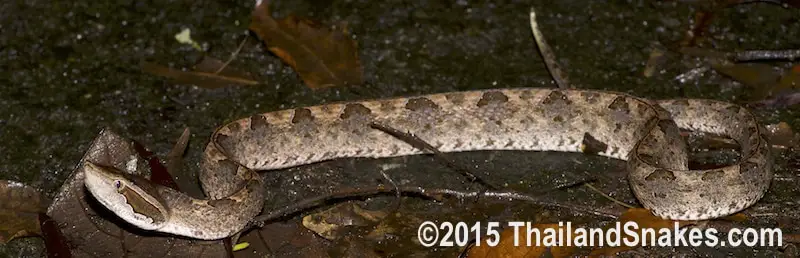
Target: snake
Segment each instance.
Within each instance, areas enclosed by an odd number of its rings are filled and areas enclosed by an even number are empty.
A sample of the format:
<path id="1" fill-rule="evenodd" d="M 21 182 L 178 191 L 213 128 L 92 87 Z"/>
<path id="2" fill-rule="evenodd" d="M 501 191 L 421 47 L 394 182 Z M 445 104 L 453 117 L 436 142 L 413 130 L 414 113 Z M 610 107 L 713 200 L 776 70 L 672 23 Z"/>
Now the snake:
<path id="1" fill-rule="evenodd" d="M 661 218 L 675 220 L 706 220 L 730 215 L 749 207 L 763 197 L 771 182 L 773 161 L 765 130 L 745 107 L 722 101 L 699 99 L 649 100 L 624 93 L 595 90 L 534 88 L 510 88 L 443 93 L 420 96 L 335 103 L 263 113 L 233 121 L 216 129 L 204 151 L 198 175 L 207 198 L 199 199 L 102 164 L 84 162 L 85 186 L 96 200 L 120 218 L 138 228 L 191 238 L 209 240 L 225 238 L 240 232 L 260 212 L 265 201 L 265 184 L 258 172 L 287 168 L 341 158 L 381 158 L 431 153 L 369 126 L 378 123 L 410 133 L 444 153 L 453 152 L 501 150 L 575 152 L 604 156 L 625 161 L 630 188 L 642 206 Z M 708 169 L 689 169 L 689 150 L 680 130 L 702 132 L 727 137 L 739 143 L 740 158 L 731 164 Z"/>

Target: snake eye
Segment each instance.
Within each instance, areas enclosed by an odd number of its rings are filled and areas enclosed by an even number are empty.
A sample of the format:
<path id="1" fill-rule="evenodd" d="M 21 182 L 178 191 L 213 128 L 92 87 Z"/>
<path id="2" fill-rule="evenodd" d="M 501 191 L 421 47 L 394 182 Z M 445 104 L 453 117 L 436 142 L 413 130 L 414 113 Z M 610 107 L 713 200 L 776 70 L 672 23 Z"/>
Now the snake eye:
<path id="1" fill-rule="evenodd" d="M 116 187 L 118 189 L 122 188 L 122 182 L 119 180 L 115 180 L 114 183 L 114 187 Z"/>

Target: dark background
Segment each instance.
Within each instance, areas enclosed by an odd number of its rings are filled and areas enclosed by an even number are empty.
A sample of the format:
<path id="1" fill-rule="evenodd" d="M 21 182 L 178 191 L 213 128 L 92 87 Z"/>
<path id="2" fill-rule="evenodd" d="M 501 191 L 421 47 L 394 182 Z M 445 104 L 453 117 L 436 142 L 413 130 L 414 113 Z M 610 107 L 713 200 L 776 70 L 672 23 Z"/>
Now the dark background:
<path id="1" fill-rule="evenodd" d="M 273 17 L 283 17 L 291 13 L 328 24 L 345 22 L 358 45 L 366 81 L 365 85 L 312 91 L 305 86 L 293 70 L 267 51 L 261 42 L 247 32 L 254 1 L 75 1 L 2 1 L 0 9 L 0 178 L 18 181 L 40 188 L 51 197 L 75 166 L 94 137 L 106 126 L 149 147 L 163 157 L 186 126 L 194 133 L 187 154 L 187 168 L 196 168 L 199 154 L 214 128 L 226 122 L 257 113 L 335 101 L 502 87 L 554 87 L 533 42 L 528 19 L 528 8 L 537 7 L 540 27 L 575 87 L 621 91 L 648 98 L 696 97 L 738 101 L 752 90 L 713 72 L 682 85 L 674 77 L 704 63 L 700 59 L 672 54 L 654 77 L 646 78 L 641 74 L 654 44 L 674 48 L 690 27 L 698 5 L 673 1 L 368 1 L 272 1 Z M 787 49 L 800 47 L 800 11 L 769 4 L 746 4 L 721 10 L 712 22 L 705 46 L 722 51 L 753 49 Z M 231 66 L 253 73 L 263 85 L 228 87 L 212 90 L 170 83 L 167 79 L 141 72 L 138 64 L 145 59 L 176 68 L 190 67 L 204 54 L 173 39 L 184 27 L 192 30 L 192 38 L 208 49 L 207 55 L 226 60 L 244 37 L 251 37 Z M 756 110 L 763 124 L 785 121 L 797 128 L 800 123 L 796 108 Z M 42 248 L 36 240 L 28 239 L 0 247 L 0 254 L 15 256 Z"/>

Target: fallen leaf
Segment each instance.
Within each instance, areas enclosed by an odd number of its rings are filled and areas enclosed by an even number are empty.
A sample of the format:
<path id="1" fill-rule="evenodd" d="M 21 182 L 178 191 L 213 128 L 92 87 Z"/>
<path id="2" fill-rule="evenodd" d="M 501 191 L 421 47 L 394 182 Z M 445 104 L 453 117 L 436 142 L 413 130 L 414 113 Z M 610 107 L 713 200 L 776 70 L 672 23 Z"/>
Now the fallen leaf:
<path id="1" fill-rule="evenodd" d="M 387 213 L 383 211 L 376 211 L 366 210 L 353 203 L 343 203 L 326 210 L 303 217 L 303 226 L 323 237 L 329 240 L 336 240 L 342 237 L 349 232 L 355 227 L 369 227 L 374 226 L 386 217 Z"/>
<path id="2" fill-rule="evenodd" d="M 218 73 L 214 72 L 188 71 L 182 71 L 174 69 L 154 63 L 144 61 L 140 63 L 140 67 L 144 72 L 169 78 L 177 83 L 184 84 L 189 84 L 208 89 L 214 89 L 228 86 L 232 84 L 237 85 L 257 85 L 258 82 L 248 77 L 238 77 L 240 72 L 233 72 L 227 67 Z M 205 64 L 201 60 L 200 66 L 201 64 L 205 69 L 209 64 Z M 214 62 L 212 61 L 204 61 L 207 62 Z"/>
<path id="3" fill-rule="evenodd" d="M 751 93 L 747 96 L 752 100 L 760 100 L 771 96 L 777 92 L 776 86 L 780 78 L 780 74 L 775 71 L 772 66 L 766 64 L 756 63 L 737 63 L 715 64 L 712 63 L 712 67 L 718 72 L 735 80 L 743 84 L 749 88 Z"/>
<path id="4" fill-rule="evenodd" d="M 555 233 L 551 234 L 545 232 L 557 232 L 561 228 L 558 224 L 536 224 L 531 226 L 543 233 L 538 235 L 538 239 L 534 238 L 528 240 L 528 236 L 526 227 L 519 228 L 517 233 L 514 227 L 505 229 L 500 235 L 500 239 L 498 244 L 494 246 L 490 246 L 485 242 L 470 249 L 467 255 L 470 258 L 488 258 L 511 257 L 537 258 L 540 257 L 570 257 L 574 250 L 574 244 L 568 246 L 564 243 L 560 242 L 555 242 L 560 240 Z M 515 245 L 515 237 L 518 241 Z M 535 233 L 531 235 L 537 236 Z M 530 240 L 530 245 L 527 244 Z"/>
<path id="5" fill-rule="evenodd" d="M 103 130 L 91 145 L 76 168 L 62 186 L 53 202 L 48 209 L 47 213 L 57 224 L 66 239 L 70 244 L 72 255 L 78 257 L 226 257 L 229 251 L 222 241 L 199 241 L 141 230 L 130 225 L 120 219 L 97 202 L 84 188 L 84 173 L 82 163 L 87 160 L 116 168 L 134 174 L 144 176 L 149 174 L 147 161 L 137 155 L 132 142 L 123 138 L 108 130 Z"/>
<path id="6" fill-rule="evenodd" d="M 0 180 L 0 222 L 0 244 L 5 243 L 19 237 L 35 236 L 40 235 L 41 231 L 38 218 L 38 214 L 45 211 L 45 206 L 42 205 L 42 197 L 38 190 L 34 188 L 18 182 L 4 180 Z"/>
<path id="7" fill-rule="evenodd" d="M 795 65 L 784 74 L 777 83 L 774 83 L 765 87 L 762 91 L 766 91 L 769 94 L 759 94 L 762 95 L 768 96 L 772 95 L 773 97 L 768 99 L 760 98 L 757 102 L 751 103 L 751 106 L 773 108 L 779 108 L 791 106 L 800 103 L 800 92 L 797 92 L 797 89 L 800 89 L 800 65 Z"/>
<path id="8" fill-rule="evenodd" d="M 357 43 L 349 37 L 345 29 L 329 29 L 309 20 L 291 15 L 282 19 L 276 20 L 270 15 L 267 0 L 262 0 L 255 8 L 252 14 L 252 20 L 249 27 L 259 38 L 265 42 L 269 50 L 293 68 L 309 88 L 316 89 L 330 87 L 361 84 L 363 75 L 357 51 Z"/>

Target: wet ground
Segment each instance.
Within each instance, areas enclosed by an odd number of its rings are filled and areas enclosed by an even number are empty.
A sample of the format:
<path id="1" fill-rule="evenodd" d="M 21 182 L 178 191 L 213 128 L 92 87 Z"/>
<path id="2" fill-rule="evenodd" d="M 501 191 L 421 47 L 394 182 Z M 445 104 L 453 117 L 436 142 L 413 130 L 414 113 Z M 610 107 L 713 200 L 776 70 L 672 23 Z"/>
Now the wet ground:
<path id="1" fill-rule="evenodd" d="M 294 73 L 252 36 L 231 66 L 253 73 L 264 84 L 208 90 L 187 85 L 174 85 L 165 79 L 141 72 L 139 63 L 145 59 L 178 68 L 192 66 L 204 53 L 173 39 L 184 28 L 191 29 L 193 38 L 208 50 L 205 54 L 225 60 L 247 34 L 253 1 L 117 1 L 110 3 L 87 1 L 6 1 L 0 5 L 0 73 L 0 178 L 28 183 L 53 196 L 99 131 L 108 127 L 145 145 L 163 157 L 186 126 L 193 134 L 187 155 L 187 167 L 195 168 L 204 143 L 217 125 L 256 113 L 334 101 L 501 87 L 554 87 L 531 37 L 527 14 L 531 4 L 537 8 L 541 28 L 576 87 L 620 91 L 648 98 L 698 97 L 737 101 L 751 90 L 712 72 L 687 84 L 680 84 L 674 77 L 704 63 L 691 58 L 674 55 L 651 79 L 641 75 L 653 45 L 673 47 L 684 37 L 697 9 L 689 4 L 666 1 L 538 1 L 532 3 L 513 1 L 479 2 L 455 1 L 358 1 L 273 1 L 273 16 L 280 17 L 292 13 L 326 23 L 345 22 L 359 46 L 366 82 L 363 86 L 310 91 Z M 723 51 L 751 49 L 783 49 L 800 47 L 800 11 L 769 4 L 748 4 L 722 10 L 711 23 L 708 46 Z M 758 111 L 763 123 L 786 122 L 799 129 L 798 108 Z M 41 248 L 35 240 L 23 240 L 0 247 L 0 253 L 10 256 L 35 253 Z"/>

